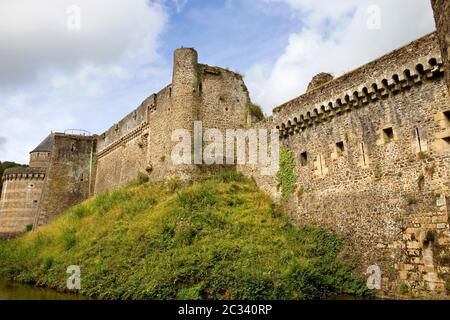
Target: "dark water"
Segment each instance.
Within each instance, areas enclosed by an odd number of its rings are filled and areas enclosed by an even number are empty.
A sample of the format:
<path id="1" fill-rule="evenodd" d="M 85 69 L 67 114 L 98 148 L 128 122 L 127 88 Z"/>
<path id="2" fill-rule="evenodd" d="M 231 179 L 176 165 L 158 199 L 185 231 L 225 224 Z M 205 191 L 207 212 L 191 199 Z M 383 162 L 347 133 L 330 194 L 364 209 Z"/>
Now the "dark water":
<path id="1" fill-rule="evenodd" d="M 0 300 L 82 300 L 87 298 L 79 295 L 66 293 L 60 293 L 50 289 L 43 288 L 39 288 L 31 286 L 13 282 L 0 278 Z"/>
<path id="2" fill-rule="evenodd" d="M 61 293 L 51 289 L 44 288 L 40 288 L 15 282 L 13 282 L 0 278 L 0 300 L 85 300 L 89 299 L 80 295 L 67 293 Z M 353 297 L 351 296 L 334 296 L 329 298 L 329 300 L 359 300 L 364 298 Z M 366 299 L 376 299 L 374 298 L 365 298 Z"/>

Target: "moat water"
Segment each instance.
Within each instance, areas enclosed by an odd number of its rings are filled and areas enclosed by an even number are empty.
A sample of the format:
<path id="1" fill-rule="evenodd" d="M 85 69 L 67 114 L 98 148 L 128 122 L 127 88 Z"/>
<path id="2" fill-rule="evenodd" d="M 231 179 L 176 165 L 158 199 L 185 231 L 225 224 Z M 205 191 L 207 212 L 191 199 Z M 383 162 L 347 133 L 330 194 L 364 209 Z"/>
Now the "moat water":
<path id="1" fill-rule="evenodd" d="M 0 300 L 87 300 L 88 298 L 76 294 L 64 293 L 58 292 L 54 290 L 46 288 L 40 288 L 29 285 L 13 282 L 0 278 Z M 335 300 L 357 300 L 362 298 L 358 298 L 350 296 L 335 296 L 328 299 Z"/>
<path id="2" fill-rule="evenodd" d="M 39 288 L 32 286 L 9 281 L 4 279 L 0 278 L 0 300 L 82 300 L 87 298 L 76 294 L 65 293 L 61 293 L 51 289 L 43 288 Z"/>

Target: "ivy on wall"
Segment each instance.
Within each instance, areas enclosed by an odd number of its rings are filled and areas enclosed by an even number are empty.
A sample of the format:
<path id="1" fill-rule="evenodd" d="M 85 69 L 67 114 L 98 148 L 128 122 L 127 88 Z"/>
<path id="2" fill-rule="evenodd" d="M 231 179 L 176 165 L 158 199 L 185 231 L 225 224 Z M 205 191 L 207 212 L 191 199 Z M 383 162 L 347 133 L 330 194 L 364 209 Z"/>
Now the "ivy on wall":
<path id="1" fill-rule="evenodd" d="M 279 169 L 277 175 L 277 180 L 279 185 L 281 189 L 282 197 L 283 199 L 287 199 L 295 190 L 298 177 L 296 173 L 296 164 L 294 156 L 294 152 L 288 148 L 284 147 L 280 149 L 279 164 Z"/>

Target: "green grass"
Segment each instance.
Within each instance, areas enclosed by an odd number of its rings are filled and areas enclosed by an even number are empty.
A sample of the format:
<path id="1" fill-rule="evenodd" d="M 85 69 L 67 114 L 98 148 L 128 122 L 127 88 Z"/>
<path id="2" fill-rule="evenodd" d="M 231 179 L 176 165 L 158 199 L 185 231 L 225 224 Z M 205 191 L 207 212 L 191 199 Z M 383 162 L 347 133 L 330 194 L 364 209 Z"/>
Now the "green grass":
<path id="1" fill-rule="evenodd" d="M 79 265 L 81 269 L 81 294 L 108 299 L 306 299 L 324 298 L 341 293 L 359 295 L 369 294 L 363 281 L 351 273 L 351 268 L 337 258 L 342 242 L 333 235 L 321 229 L 309 227 L 299 229 L 292 226 L 285 215 L 249 180 L 236 173 L 222 173 L 215 176 L 208 176 L 191 183 L 169 188 L 165 185 L 133 184 L 124 189 L 102 194 L 68 210 L 52 223 L 43 227 L 36 233 L 25 234 L 18 239 L 0 242 L 0 274 L 14 280 L 64 290 L 67 278 L 66 270 L 69 265 Z"/>

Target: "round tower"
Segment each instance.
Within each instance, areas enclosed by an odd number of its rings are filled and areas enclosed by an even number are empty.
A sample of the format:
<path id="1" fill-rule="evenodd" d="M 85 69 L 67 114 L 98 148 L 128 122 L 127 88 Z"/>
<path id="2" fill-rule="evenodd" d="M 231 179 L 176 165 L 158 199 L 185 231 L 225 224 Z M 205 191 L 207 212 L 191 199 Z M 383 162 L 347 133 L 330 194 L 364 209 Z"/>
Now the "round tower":
<path id="1" fill-rule="evenodd" d="M 30 152 L 30 161 L 29 166 L 32 168 L 44 168 L 48 167 L 51 157 L 51 153 L 53 148 L 54 142 L 54 134 L 52 133 L 44 139 L 35 149 Z"/>
<path id="2" fill-rule="evenodd" d="M 172 83 L 170 90 L 171 101 L 170 120 L 168 124 L 171 133 L 178 129 L 184 129 L 189 131 L 191 139 L 191 146 L 194 147 L 194 121 L 198 120 L 199 116 L 199 93 L 198 56 L 196 51 L 191 48 L 181 48 L 174 51 L 174 59 Z M 178 176 L 182 178 L 189 176 L 194 169 L 193 163 L 194 157 L 190 165 L 176 165 L 170 169 L 169 175 Z M 172 142 L 170 150 L 175 146 L 176 142 Z"/>
<path id="3" fill-rule="evenodd" d="M 172 122 L 174 129 L 181 128 L 192 130 L 193 126 L 193 122 L 197 119 L 198 107 L 198 93 L 199 89 L 198 76 L 198 53 L 192 48 L 180 48 L 175 50 L 171 93 L 172 107 Z"/>
<path id="4" fill-rule="evenodd" d="M 36 168 L 18 167 L 14 168 L 6 169 L 2 177 L 3 183 L 2 194 L 0 200 L 0 239 L 12 237 L 27 229 L 31 229 L 40 203 L 41 195 L 44 185 L 44 181 L 46 174 L 46 168 Z"/>

